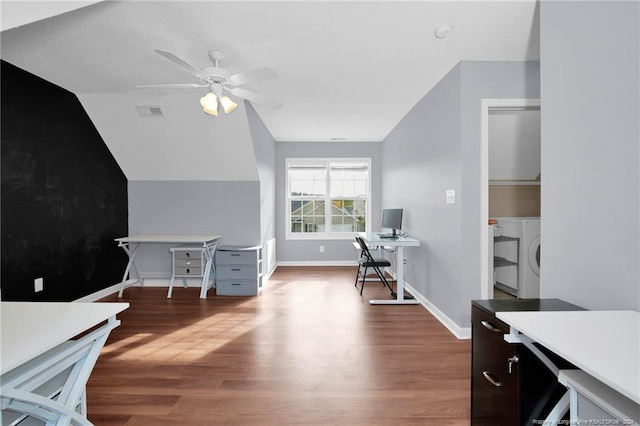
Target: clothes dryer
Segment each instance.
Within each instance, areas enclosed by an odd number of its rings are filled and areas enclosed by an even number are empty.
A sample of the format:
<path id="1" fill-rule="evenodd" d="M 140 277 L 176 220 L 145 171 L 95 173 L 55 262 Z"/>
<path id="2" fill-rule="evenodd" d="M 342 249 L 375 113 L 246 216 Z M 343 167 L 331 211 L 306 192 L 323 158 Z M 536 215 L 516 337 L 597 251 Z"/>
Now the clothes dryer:
<path id="1" fill-rule="evenodd" d="M 505 217 L 498 219 L 498 226 L 502 232 L 502 236 L 513 238 L 514 244 L 501 244 L 501 248 L 496 245 L 494 250 L 496 255 L 508 259 L 517 265 L 509 271 L 509 267 L 499 272 L 502 276 L 503 285 L 506 285 L 506 290 L 520 298 L 539 298 L 540 288 L 540 217 Z"/>

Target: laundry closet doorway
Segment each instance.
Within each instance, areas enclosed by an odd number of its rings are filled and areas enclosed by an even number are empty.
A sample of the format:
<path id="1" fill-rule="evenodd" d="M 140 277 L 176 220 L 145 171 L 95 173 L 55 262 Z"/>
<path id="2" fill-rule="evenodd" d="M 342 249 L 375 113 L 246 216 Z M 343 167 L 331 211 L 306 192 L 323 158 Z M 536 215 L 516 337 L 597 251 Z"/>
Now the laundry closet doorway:
<path id="1" fill-rule="evenodd" d="M 503 226 L 489 225 L 489 220 L 507 223 L 506 219 L 517 218 L 530 219 L 539 226 L 541 181 L 540 170 L 540 99 L 484 99 L 481 104 L 481 223 L 481 299 L 523 297 L 539 297 L 539 234 L 537 240 L 537 267 L 528 268 L 529 256 L 523 253 L 530 248 L 520 244 L 530 245 L 531 241 L 522 241 L 522 235 L 501 235 Z M 494 266 L 494 247 L 497 261 Z"/>

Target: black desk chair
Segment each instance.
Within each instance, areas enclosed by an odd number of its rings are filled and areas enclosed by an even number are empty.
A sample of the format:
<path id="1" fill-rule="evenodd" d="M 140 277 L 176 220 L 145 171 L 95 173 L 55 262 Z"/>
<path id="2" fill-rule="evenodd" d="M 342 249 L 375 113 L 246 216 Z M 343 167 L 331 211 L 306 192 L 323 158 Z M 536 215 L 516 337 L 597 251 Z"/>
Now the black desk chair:
<path id="1" fill-rule="evenodd" d="M 362 295 L 367 274 L 367 270 L 370 268 L 374 270 L 382 283 L 388 287 L 392 294 L 394 294 L 393 290 L 391 286 L 384 275 L 384 273 L 380 268 L 390 267 L 391 263 L 387 259 L 381 258 L 374 258 L 371 254 L 364 240 L 361 237 L 357 236 L 355 238 L 361 252 L 358 261 L 358 268 L 356 276 L 355 287 L 357 288 L 359 279 L 361 279 L 360 295 Z"/>

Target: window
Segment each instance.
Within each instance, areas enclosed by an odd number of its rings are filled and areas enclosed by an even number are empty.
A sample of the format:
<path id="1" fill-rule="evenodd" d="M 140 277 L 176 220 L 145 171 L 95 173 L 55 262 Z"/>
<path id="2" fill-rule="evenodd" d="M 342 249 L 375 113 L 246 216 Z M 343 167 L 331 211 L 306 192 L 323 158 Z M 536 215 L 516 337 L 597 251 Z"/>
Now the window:
<path id="1" fill-rule="evenodd" d="M 354 232 L 364 232 L 369 221 L 370 211 L 370 159 L 287 159 L 287 237 L 292 239 L 335 238 L 353 238 Z"/>

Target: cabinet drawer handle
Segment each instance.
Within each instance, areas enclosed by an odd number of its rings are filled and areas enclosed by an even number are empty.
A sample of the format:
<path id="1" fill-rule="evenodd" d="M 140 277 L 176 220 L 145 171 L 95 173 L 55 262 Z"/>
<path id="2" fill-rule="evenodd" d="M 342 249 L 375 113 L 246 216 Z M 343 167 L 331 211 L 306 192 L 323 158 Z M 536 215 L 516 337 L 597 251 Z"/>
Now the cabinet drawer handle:
<path id="1" fill-rule="evenodd" d="M 497 387 L 501 387 L 502 385 L 502 383 L 491 373 L 487 371 L 483 371 L 483 373 L 482 373 L 486 380 L 490 382 L 493 385 Z"/>
<path id="2" fill-rule="evenodd" d="M 238 257 L 241 255 L 238 253 L 231 253 L 230 256 L 234 257 Z"/>
<path id="3" fill-rule="evenodd" d="M 186 258 L 188 258 L 192 255 L 188 252 L 186 252 L 185 255 Z"/>
<path id="4" fill-rule="evenodd" d="M 235 286 L 240 286 L 243 284 L 239 283 L 233 283 L 230 285 Z"/>
<path id="5" fill-rule="evenodd" d="M 186 270 L 187 275 L 188 274 L 192 271 L 188 268 Z"/>
<path id="6" fill-rule="evenodd" d="M 501 332 L 501 330 L 493 325 L 487 321 L 481 321 L 481 324 L 486 328 L 494 332 Z"/>
<path id="7" fill-rule="evenodd" d="M 241 269 L 239 268 L 232 268 L 231 271 L 241 271 Z"/>
<path id="8" fill-rule="evenodd" d="M 184 263 L 188 266 L 192 265 L 191 264 L 191 261 L 187 261 Z"/>

